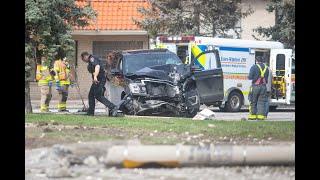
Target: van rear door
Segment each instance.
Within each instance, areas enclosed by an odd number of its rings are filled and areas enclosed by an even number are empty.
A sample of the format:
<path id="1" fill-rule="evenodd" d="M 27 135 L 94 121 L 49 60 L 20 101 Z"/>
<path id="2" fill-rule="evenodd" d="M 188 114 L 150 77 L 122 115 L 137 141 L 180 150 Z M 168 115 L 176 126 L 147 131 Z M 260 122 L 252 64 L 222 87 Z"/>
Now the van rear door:
<path id="1" fill-rule="evenodd" d="M 284 88 L 285 94 L 285 99 L 282 99 L 278 102 L 280 102 L 284 101 L 286 104 L 290 104 L 292 87 L 291 76 L 292 76 L 291 72 L 292 60 L 292 49 L 271 49 L 270 56 L 270 69 L 272 70 L 273 76 L 273 77 L 277 77 L 280 82 L 281 77 L 284 80 L 282 88 Z M 282 85 L 276 85 L 279 87 Z"/>

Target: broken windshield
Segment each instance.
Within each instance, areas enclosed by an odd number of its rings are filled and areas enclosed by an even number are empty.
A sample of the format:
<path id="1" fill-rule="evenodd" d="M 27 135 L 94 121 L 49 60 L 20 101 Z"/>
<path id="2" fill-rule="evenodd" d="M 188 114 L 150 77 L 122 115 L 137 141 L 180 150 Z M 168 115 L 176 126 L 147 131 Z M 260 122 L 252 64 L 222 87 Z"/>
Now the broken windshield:
<path id="1" fill-rule="evenodd" d="M 124 74 L 131 74 L 145 67 L 149 67 L 162 65 L 171 64 L 180 64 L 182 63 L 180 59 L 174 54 L 168 53 L 152 53 L 146 54 L 148 53 L 144 53 L 142 54 L 134 54 L 126 55 L 124 56 L 123 69 Z"/>

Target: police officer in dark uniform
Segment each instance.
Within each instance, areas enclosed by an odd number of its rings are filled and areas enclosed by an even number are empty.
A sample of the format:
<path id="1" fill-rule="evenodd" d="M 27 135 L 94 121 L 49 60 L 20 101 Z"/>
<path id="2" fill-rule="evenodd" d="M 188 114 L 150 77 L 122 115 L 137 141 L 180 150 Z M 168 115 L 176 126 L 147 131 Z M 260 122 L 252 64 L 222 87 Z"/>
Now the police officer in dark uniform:
<path id="1" fill-rule="evenodd" d="M 117 116 L 117 112 L 118 110 L 117 106 L 110 102 L 104 95 L 106 79 L 106 74 L 101 62 L 98 58 L 91 55 L 87 52 L 83 52 L 82 54 L 81 52 L 81 57 L 84 62 L 88 63 L 88 68 L 87 66 L 88 72 L 92 74 L 93 83 L 91 86 L 88 97 L 89 103 L 88 115 L 94 115 L 95 107 L 95 99 L 96 99 L 107 107 L 109 108 L 110 114 L 112 116 Z"/>
<path id="2" fill-rule="evenodd" d="M 252 80 L 252 85 L 250 91 L 250 98 L 249 115 L 248 119 L 251 120 L 256 120 L 254 119 L 263 120 L 267 117 L 265 117 L 266 111 L 265 113 L 266 107 L 265 109 L 267 97 L 267 89 L 266 85 L 268 82 L 269 71 L 267 67 L 264 63 L 264 61 L 263 57 L 257 55 L 256 59 L 257 63 L 250 68 L 250 71 L 248 77 L 249 80 Z"/>

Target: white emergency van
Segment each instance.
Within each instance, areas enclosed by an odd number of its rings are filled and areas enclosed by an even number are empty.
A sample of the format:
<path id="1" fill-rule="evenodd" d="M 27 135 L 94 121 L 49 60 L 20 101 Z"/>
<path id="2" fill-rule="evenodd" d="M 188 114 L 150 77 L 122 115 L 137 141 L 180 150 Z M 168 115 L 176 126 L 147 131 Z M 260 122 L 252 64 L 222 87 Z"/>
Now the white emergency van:
<path id="1" fill-rule="evenodd" d="M 270 104 L 271 108 L 274 109 L 280 104 L 290 104 L 294 102 L 294 69 L 294 65 L 292 65 L 292 49 L 284 49 L 284 45 L 282 43 L 273 41 L 258 41 L 252 40 L 230 39 L 194 36 L 172 37 L 161 36 L 157 38 L 155 45 L 150 48 L 166 48 L 175 53 L 186 63 L 190 63 L 194 57 L 190 49 L 196 45 L 198 49 L 206 50 L 206 48 L 212 46 L 219 51 L 224 82 L 224 100 L 218 105 L 222 111 L 236 112 L 240 110 L 243 105 L 249 105 L 248 97 L 249 89 L 251 85 L 251 81 L 247 78 L 251 66 L 255 64 L 255 57 L 260 56 L 264 57 L 273 74 L 272 89 Z"/>

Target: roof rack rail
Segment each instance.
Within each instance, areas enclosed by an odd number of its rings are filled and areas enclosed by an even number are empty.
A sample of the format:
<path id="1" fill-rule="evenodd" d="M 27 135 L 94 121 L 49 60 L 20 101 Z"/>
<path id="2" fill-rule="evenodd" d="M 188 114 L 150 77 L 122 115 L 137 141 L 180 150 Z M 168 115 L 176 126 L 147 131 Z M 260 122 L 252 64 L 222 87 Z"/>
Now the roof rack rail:
<path id="1" fill-rule="evenodd" d="M 127 50 L 122 52 L 124 53 L 128 53 L 132 54 L 141 53 L 145 53 L 160 52 L 167 52 L 170 50 L 161 48 L 157 48 L 155 49 L 147 49 L 133 50 Z"/>

